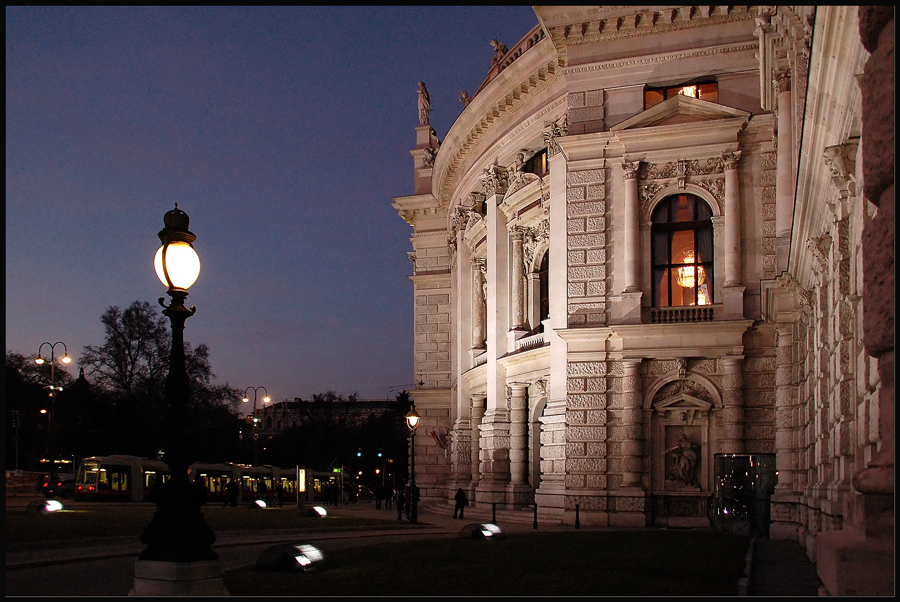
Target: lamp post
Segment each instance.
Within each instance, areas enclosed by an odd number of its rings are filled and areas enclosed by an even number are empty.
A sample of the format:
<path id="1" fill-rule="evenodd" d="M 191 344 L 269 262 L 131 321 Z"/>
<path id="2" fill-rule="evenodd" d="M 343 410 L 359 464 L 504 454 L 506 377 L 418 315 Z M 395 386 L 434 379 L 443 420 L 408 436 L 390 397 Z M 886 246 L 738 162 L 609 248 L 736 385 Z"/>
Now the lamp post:
<path id="1" fill-rule="evenodd" d="M 271 401 L 269 396 L 265 387 L 262 386 L 258 387 L 247 387 L 244 392 L 243 403 L 249 403 L 248 391 L 254 390 L 252 423 L 253 427 L 253 464 L 258 466 L 258 439 L 257 426 L 259 419 L 257 416 L 257 412 L 258 390 L 261 389 L 265 392 L 265 396 L 262 400 L 265 408 L 265 404 Z"/>
<path id="2" fill-rule="evenodd" d="M 42 354 L 42 350 L 46 344 L 50 349 L 50 376 L 49 395 L 51 399 L 51 412 L 48 421 L 48 434 L 49 448 L 48 453 L 50 461 L 49 476 L 51 483 L 55 477 L 55 442 L 54 438 L 55 432 L 55 398 L 58 392 L 63 390 L 62 387 L 55 387 L 55 346 L 62 345 L 64 349 L 64 356 L 61 361 L 66 364 L 70 363 L 72 359 L 68 356 L 66 343 L 59 341 L 54 343 L 44 342 L 39 346 L 39 351 L 38 356 L 35 360 L 35 364 L 42 365 L 46 362 Z"/>
<path id="3" fill-rule="evenodd" d="M 166 442 L 166 459 L 171 475 L 170 479 L 160 486 L 156 500 L 157 509 L 151 522 L 141 535 L 141 542 L 148 546 L 140 555 L 136 568 L 134 593 L 138 595 L 225 593 L 218 557 L 211 547 L 217 537 L 203 519 L 201 508 L 205 501 L 205 493 L 192 485 L 188 478 L 188 468 L 193 461 L 194 429 L 191 413 L 189 381 L 185 365 L 183 329 L 186 319 L 196 313 L 196 307 L 184 307 L 187 290 L 199 276 L 200 262 L 191 244 L 197 237 L 188 230 L 189 218 L 177 205 L 163 217 L 165 226 L 158 234 L 162 244 L 156 254 L 154 263 L 159 280 L 166 286 L 172 302 L 167 306 L 161 296 L 159 302 L 172 325 L 170 364 L 164 390 L 166 402 L 163 420 Z M 219 579 L 209 577 L 217 568 Z M 159 569 L 175 563 L 178 568 Z"/>
<path id="4" fill-rule="evenodd" d="M 415 434 L 420 418 L 413 405 L 410 411 L 405 417 L 407 425 L 411 432 L 410 456 L 411 458 L 410 481 L 410 502 L 411 506 L 410 513 L 410 521 L 413 525 L 417 523 L 417 507 L 418 497 L 415 476 Z"/>

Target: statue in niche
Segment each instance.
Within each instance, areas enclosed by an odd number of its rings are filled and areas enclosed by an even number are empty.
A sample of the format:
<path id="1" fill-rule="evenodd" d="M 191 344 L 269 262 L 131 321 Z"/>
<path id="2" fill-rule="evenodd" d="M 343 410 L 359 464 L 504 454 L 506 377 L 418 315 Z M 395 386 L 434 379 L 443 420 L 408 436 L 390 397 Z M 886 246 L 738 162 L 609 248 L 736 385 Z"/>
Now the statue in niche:
<path id="1" fill-rule="evenodd" d="M 664 454 L 672 454 L 673 462 L 666 479 L 687 486 L 696 485 L 695 480 L 695 470 L 699 455 L 700 450 L 698 445 L 689 440 L 686 433 L 682 432 L 679 437 L 677 444 L 665 450 Z"/>
<path id="2" fill-rule="evenodd" d="M 429 113 L 431 112 L 430 101 L 430 96 L 426 88 L 425 83 L 420 81 L 418 84 L 418 103 L 419 119 L 420 125 L 427 125 L 430 123 L 429 118 Z"/>

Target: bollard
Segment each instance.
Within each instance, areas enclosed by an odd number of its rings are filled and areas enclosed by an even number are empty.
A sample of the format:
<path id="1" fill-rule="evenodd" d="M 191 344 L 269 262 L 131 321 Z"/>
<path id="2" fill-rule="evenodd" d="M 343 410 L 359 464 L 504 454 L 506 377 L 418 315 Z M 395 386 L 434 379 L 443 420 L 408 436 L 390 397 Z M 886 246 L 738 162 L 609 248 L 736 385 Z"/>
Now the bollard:
<path id="1" fill-rule="evenodd" d="M 575 519 L 575 527 L 576 529 L 580 529 L 580 515 L 579 517 L 580 505 L 576 503 L 575 508 L 576 512 Z"/>
<path id="2" fill-rule="evenodd" d="M 492 523 L 495 524 L 497 523 L 496 514 L 496 502 L 495 502 L 493 503 L 492 504 Z"/>
<path id="3" fill-rule="evenodd" d="M 536 529 L 538 528 L 538 506 L 535 502 L 534 507 L 534 511 L 533 528 Z"/>

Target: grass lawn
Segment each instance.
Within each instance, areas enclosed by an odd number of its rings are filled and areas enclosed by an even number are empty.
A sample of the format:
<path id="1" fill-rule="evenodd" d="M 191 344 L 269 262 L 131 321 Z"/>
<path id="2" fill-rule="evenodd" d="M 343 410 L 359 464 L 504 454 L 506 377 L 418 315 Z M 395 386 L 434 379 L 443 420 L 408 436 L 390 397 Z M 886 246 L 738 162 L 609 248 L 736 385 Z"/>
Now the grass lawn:
<path id="1" fill-rule="evenodd" d="M 256 596 L 474 596 L 532 596 L 536 595 L 563 596 L 601 595 L 606 596 L 734 596 L 743 570 L 749 539 L 706 531 L 645 531 L 633 532 L 587 531 L 538 534 L 514 534 L 496 540 L 444 539 L 376 545 L 336 551 L 327 557 L 324 570 L 313 572 L 281 572 L 247 569 L 225 572 L 225 585 L 231 595 Z"/>

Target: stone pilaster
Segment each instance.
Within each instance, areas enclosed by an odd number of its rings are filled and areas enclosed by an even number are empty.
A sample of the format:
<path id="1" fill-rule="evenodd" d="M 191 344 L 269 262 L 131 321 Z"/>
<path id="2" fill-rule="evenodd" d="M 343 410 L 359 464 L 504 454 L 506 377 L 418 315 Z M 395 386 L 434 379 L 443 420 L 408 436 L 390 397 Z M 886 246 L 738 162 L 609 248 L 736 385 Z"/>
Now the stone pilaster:
<path id="1" fill-rule="evenodd" d="M 745 452 L 744 441 L 744 426 L 745 422 L 743 392 L 743 374 L 742 370 L 743 356 L 727 356 L 719 359 L 722 375 L 721 385 L 723 402 L 722 423 L 723 434 L 721 448 L 722 453 L 740 454 Z"/>
<path id="2" fill-rule="evenodd" d="M 778 473 L 778 480 L 772 500 L 772 523 L 770 529 L 770 538 L 797 540 L 799 523 L 798 506 L 798 494 L 795 488 L 795 480 L 798 464 L 798 453 L 795 446 L 794 399 L 792 348 L 793 344 L 793 323 L 776 324 L 775 417 L 775 429 L 776 469 Z"/>
<path id="3" fill-rule="evenodd" d="M 790 69 L 775 73 L 775 83 L 777 103 L 777 157 L 776 180 L 776 275 L 787 269 L 793 218 L 794 201 L 793 116 L 793 107 L 791 89 L 791 78 Z"/>
<path id="4" fill-rule="evenodd" d="M 622 411 L 622 417 L 623 437 L 621 443 L 622 480 L 621 487 L 626 488 L 641 488 L 642 484 L 643 464 L 643 415 L 640 371 L 641 367 L 641 359 L 627 360 L 622 361 L 624 371 L 622 396 L 624 404 Z"/>
<path id="5" fill-rule="evenodd" d="M 470 456 L 471 464 L 471 479 L 472 485 L 477 485 L 480 480 L 482 468 L 480 464 L 481 442 L 481 433 L 480 429 L 485 411 L 485 397 L 482 393 L 470 396 L 471 408 L 471 452 Z"/>
<path id="6" fill-rule="evenodd" d="M 625 184 L 623 245 L 622 250 L 624 255 L 623 268 L 623 292 L 640 292 L 639 273 L 640 249 L 638 175 L 640 162 L 629 162 L 625 161 L 622 166 L 624 172 Z"/>
<path id="7" fill-rule="evenodd" d="M 475 258 L 472 262 L 472 299 L 473 349 L 479 351 L 485 349 L 486 333 L 486 321 L 485 282 L 484 275 L 486 267 L 486 262 L 484 258 Z"/>
<path id="8" fill-rule="evenodd" d="M 510 391 L 510 448 L 509 452 L 510 464 L 510 484 L 515 485 L 522 485 L 527 483 L 526 473 L 527 461 L 527 425 L 526 421 L 527 413 L 527 383 L 512 383 L 509 385 Z"/>

